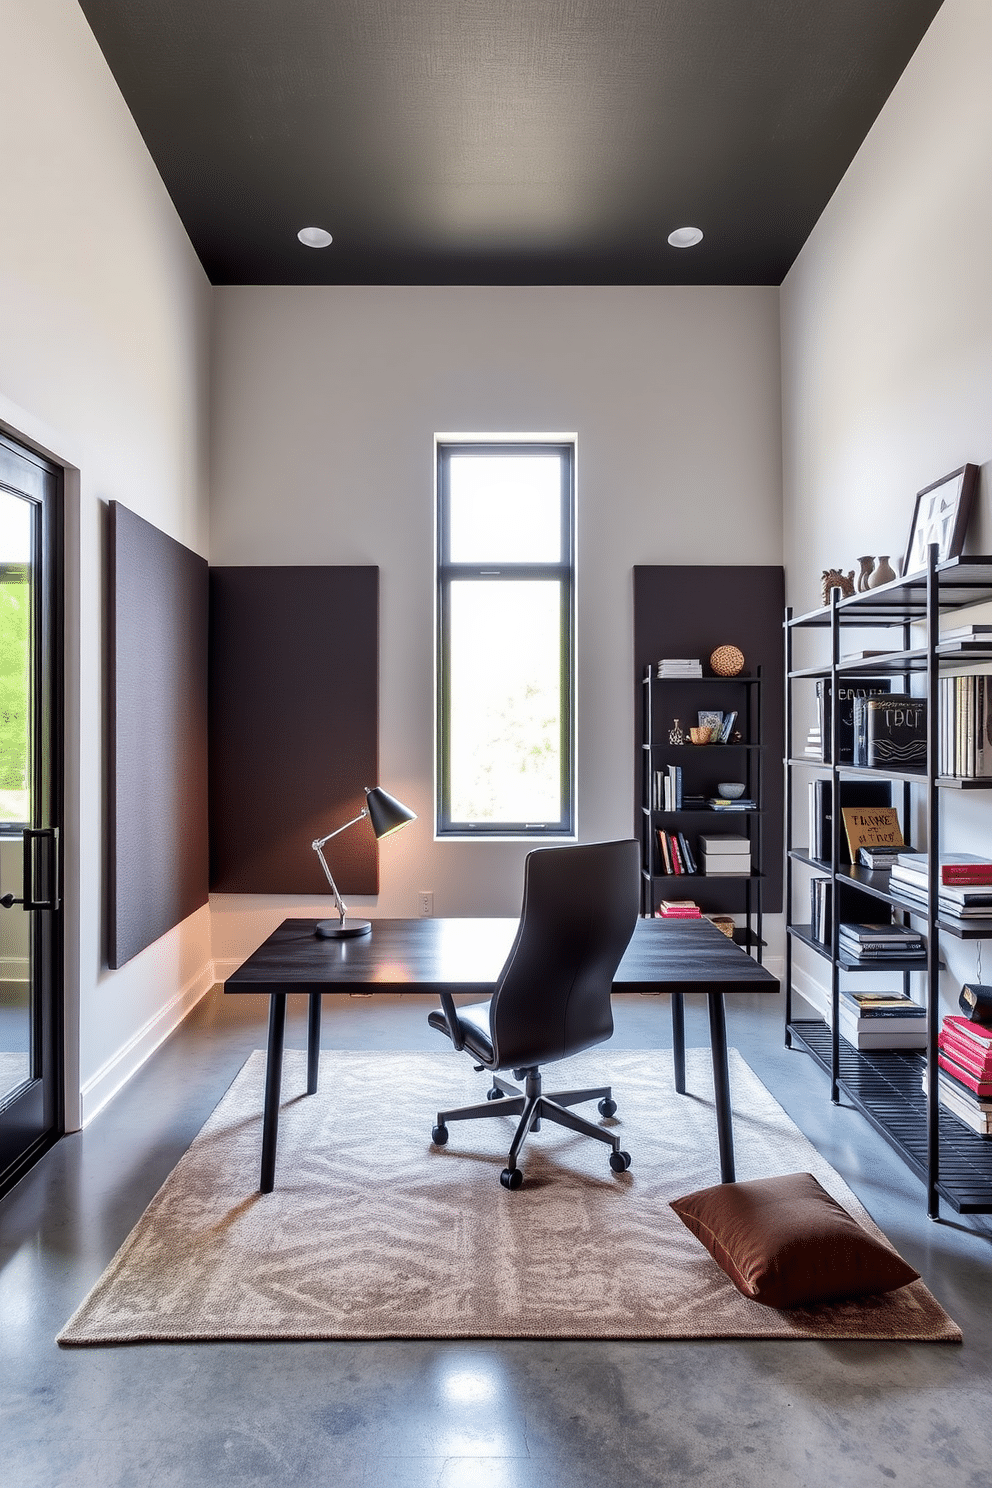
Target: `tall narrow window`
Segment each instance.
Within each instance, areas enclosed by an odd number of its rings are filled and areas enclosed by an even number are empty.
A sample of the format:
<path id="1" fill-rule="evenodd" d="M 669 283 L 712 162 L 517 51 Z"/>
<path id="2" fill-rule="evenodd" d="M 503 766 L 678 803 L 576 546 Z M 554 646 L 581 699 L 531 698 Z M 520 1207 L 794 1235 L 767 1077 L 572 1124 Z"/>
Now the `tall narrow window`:
<path id="1" fill-rule="evenodd" d="M 438 835 L 534 836 L 571 834 L 574 829 L 573 698 L 574 654 L 574 446 L 568 443 L 438 443 Z"/>

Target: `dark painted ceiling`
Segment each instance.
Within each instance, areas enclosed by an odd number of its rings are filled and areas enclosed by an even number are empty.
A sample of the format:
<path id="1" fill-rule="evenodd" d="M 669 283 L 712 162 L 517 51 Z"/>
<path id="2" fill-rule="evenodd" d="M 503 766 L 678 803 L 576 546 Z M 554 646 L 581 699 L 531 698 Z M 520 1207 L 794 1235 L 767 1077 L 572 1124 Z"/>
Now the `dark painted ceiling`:
<path id="1" fill-rule="evenodd" d="M 213 283 L 779 284 L 793 261 L 933 17 L 940 0 L 79 0 L 203 264 Z M 704 230 L 703 243 L 688 251 L 668 247 L 667 233 L 688 223 Z M 326 250 L 304 248 L 295 233 L 308 224 L 325 227 L 335 240 Z"/>

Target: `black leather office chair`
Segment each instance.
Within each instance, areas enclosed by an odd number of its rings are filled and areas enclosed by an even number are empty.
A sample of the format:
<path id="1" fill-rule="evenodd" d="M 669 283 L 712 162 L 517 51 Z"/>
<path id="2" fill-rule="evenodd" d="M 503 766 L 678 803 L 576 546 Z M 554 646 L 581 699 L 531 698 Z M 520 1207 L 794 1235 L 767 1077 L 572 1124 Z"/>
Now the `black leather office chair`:
<path id="1" fill-rule="evenodd" d="M 566 1109 L 581 1102 L 598 1099 L 601 1116 L 612 1116 L 617 1109 L 609 1087 L 542 1093 L 541 1067 L 612 1037 L 611 983 L 633 932 L 638 915 L 639 849 L 635 840 L 541 849 L 527 854 L 520 929 L 489 1002 L 456 1008 L 451 993 L 441 992 L 442 1010 L 430 1012 L 429 1022 L 478 1061 L 477 1069 L 512 1070 L 515 1079 L 525 1081 L 523 1090 L 494 1074 L 486 1104 L 439 1112 L 432 1139 L 440 1146 L 448 1142 L 448 1122 L 519 1114 L 520 1118 L 500 1182 L 511 1191 L 523 1183 L 516 1159 L 529 1132 L 538 1130 L 542 1117 L 611 1146 L 610 1167 L 619 1174 L 630 1166 L 630 1155 L 621 1149 L 619 1136 Z"/>

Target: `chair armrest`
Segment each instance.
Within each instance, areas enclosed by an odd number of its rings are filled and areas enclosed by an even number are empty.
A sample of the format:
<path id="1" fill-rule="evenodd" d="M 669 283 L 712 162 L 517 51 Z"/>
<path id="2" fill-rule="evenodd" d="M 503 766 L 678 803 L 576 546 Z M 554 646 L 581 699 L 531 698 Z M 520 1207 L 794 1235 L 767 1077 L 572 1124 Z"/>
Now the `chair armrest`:
<path id="1" fill-rule="evenodd" d="M 452 994 L 442 989 L 439 994 L 448 1030 L 448 1034 L 455 1049 L 462 1050 L 465 1046 L 465 1040 L 458 1020 L 457 1013 Z"/>

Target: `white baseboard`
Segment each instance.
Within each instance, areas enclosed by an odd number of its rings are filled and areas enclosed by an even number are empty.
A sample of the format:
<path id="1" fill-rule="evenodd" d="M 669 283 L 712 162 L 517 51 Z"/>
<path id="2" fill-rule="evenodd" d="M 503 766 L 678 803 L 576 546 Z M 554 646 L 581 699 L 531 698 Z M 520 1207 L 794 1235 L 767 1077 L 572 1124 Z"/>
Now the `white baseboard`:
<path id="1" fill-rule="evenodd" d="M 245 957 L 237 958 L 216 958 L 213 962 L 215 983 L 222 983 L 244 963 Z"/>
<path id="2" fill-rule="evenodd" d="M 213 961 L 208 961 L 192 979 L 109 1060 L 82 1087 L 80 1093 L 80 1124 L 84 1128 L 141 1067 L 151 1055 L 179 1025 L 197 1003 L 210 989 L 218 979 Z"/>
<path id="3" fill-rule="evenodd" d="M 809 1006 L 811 1013 L 825 1019 L 830 1002 L 830 989 L 817 981 L 803 968 L 796 966 L 794 961 L 792 972 L 793 995 L 798 994 Z M 795 1009 L 792 1016 L 798 1016 Z M 798 1015 L 803 1016 L 802 1011 Z"/>

